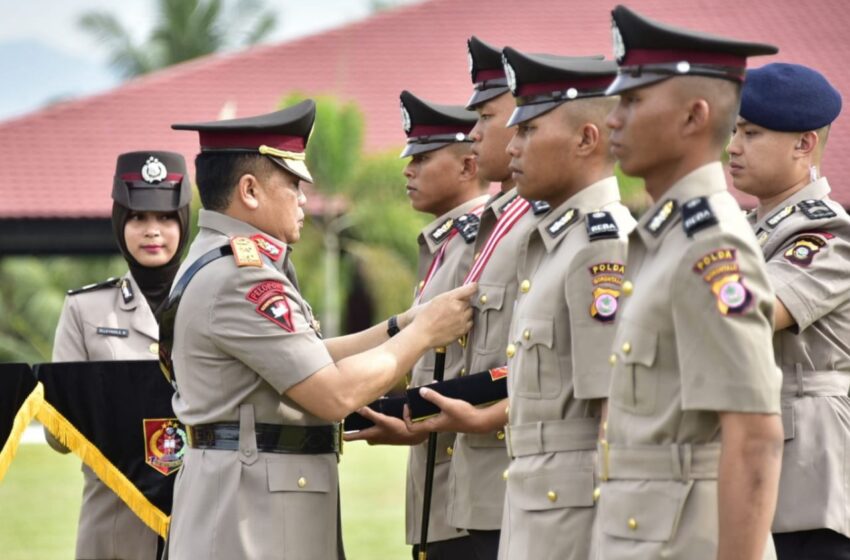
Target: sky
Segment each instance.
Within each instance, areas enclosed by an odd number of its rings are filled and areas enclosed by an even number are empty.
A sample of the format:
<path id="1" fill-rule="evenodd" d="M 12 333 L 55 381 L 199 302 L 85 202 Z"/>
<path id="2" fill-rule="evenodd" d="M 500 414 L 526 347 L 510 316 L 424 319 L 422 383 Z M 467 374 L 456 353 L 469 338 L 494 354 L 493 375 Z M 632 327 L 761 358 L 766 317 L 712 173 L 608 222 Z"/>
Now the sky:
<path id="1" fill-rule="evenodd" d="M 52 101 L 103 91 L 120 83 L 120 79 L 108 66 L 106 49 L 78 27 L 78 22 L 82 14 L 92 11 L 107 11 L 114 14 L 139 42 L 146 37 L 156 17 L 156 0 L 10 0 L 0 0 L 0 75 L 4 76 L 4 87 L 0 89 L 0 120 L 13 118 L 37 109 Z M 265 6 L 278 12 L 278 26 L 266 42 L 279 42 L 341 25 L 369 16 L 373 0 L 265 0 Z M 400 5 L 418 0 L 390 0 Z"/>

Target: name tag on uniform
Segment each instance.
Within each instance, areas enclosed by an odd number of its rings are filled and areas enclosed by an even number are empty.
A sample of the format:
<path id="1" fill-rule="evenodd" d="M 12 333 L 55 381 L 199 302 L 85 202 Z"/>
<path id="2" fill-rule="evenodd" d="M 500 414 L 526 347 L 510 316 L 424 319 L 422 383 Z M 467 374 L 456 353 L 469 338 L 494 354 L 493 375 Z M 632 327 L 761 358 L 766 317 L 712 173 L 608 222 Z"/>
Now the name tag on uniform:
<path id="1" fill-rule="evenodd" d="M 105 327 L 97 327 L 96 334 L 107 336 L 128 337 L 129 333 L 128 329 Z"/>

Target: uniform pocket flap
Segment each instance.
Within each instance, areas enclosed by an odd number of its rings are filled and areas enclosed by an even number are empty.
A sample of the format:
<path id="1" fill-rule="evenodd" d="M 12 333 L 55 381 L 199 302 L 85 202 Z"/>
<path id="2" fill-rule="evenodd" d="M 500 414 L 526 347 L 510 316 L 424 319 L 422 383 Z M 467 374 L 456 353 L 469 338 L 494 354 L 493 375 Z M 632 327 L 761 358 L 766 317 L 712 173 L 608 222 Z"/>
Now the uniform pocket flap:
<path id="1" fill-rule="evenodd" d="M 616 484 L 605 485 L 602 490 L 603 496 L 600 509 L 597 513 L 598 519 L 605 534 L 616 537 L 635 540 L 665 542 L 671 539 L 675 531 L 681 510 L 691 485 L 675 482 L 670 482 L 661 487 L 636 491 L 618 488 Z"/>
<path id="2" fill-rule="evenodd" d="M 270 492 L 320 492 L 325 493 L 329 491 L 332 485 L 330 468 L 325 457 L 317 456 L 291 455 L 284 459 L 267 459 L 268 486 Z"/>
<path id="3" fill-rule="evenodd" d="M 472 306 L 481 311 L 494 310 L 501 310 L 504 302 L 505 289 L 505 285 L 489 284 L 479 283 L 479 287 L 477 297 L 472 300 Z"/>
<path id="4" fill-rule="evenodd" d="M 456 437 L 456 433 L 437 433 L 437 444 L 435 460 L 435 464 L 440 464 L 450 461 L 453 454 Z M 423 446 L 427 449 L 427 441 Z"/>
<path id="5" fill-rule="evenodd" d="M 553 346 L 553 334 L 554 328 L 552 319 L 533 319 L 529 318 L 518 321 L 522 326 L 522 330 L 518 333 L 521 346 L 529 348 L 535 345 L 541 345 L 551 349 Z"/>
<path id="6" fill-rule="evenodd" d="M 496 432 L 487 433 L 464 434 L 463 436 L 470 448 L 505 448 L 505 433 L 502 429 Z"/>
<path id="7" fill-rule="evenodd" d="M 629 364 L 640 364 L 647 367 L 652 366 L 655 362 L 658 343 L 658 336 L 656 332 L 645 329 L 624 329 L 628 331 L 627 338 L 621 341 L 615 349 L 620 355 L 624 363 Z"/>
<path id="8" fill-rule="evenodd" d="M 526 475 L 509 473 L 510 501 L 521 509 L 528 511 L 536 511 L 556 509 L 571 507 L 589 507 L 594 505 L 593 497 L 594 483 L 593 470 L 581 471 L 546 470 Z"/>

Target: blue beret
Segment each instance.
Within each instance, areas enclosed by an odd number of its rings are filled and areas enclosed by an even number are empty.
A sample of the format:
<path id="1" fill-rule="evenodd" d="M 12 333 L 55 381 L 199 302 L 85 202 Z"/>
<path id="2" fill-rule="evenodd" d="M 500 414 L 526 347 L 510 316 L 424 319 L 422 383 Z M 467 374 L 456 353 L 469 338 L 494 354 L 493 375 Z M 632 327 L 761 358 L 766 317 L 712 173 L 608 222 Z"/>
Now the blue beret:
<path id="1" fill-rule="evenodd" d="M 783 63 L 771 63 L 759 68 L 747 71 L 742 93 L 740 116 L 744 119 L 755 124 L 775 131 L 796 132 L 815 130 L 832 123 L 839 114 L 842 106 L 841 94 L 818 72 L 802 65 Z"/>

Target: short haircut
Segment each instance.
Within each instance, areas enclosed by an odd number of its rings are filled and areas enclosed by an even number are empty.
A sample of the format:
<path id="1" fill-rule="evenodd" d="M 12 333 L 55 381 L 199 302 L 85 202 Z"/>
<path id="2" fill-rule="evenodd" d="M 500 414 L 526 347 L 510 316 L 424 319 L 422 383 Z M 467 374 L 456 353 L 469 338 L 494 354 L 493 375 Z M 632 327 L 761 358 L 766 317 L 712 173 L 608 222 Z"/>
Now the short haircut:
<path id="1" fill-rule="evenodd" d="M 705 100 L 710 108 L 710 124 L 714 143 L 719 147 L 724 147 L 728 144 L 730 136 L 736 125 L 740 107 L 741 95 L 741 84 L 727 80 L 698 76 L 683 76 L 676 78 L 682 86 L 680 90 L 684 96 L 697 97 Z"/>
<path id="2" fill-rule="evenodd" d="M 592 123 L 599 131 L 600 144 L 604 151 L 604 157 L 610 164 L 617 160 L 609 148 L 609 135 L 606 125 L 606 120 L 609 113 L 616 107 L 619 100 L 619 96 L 608 96 L 606 97 L 593 97 L 574 100 L 566 103 L 568 110 L 564 112 L 566 125 L 574 129 Z"/>
<path id="3" fill-rule="evenodd" d="M 233 192 L 241 177 L 246 174 L 251 174 L 264 179 L 271 171 L 270 167 L 274 165 L 265 156 L 250 153 L 202 152 L 195 158 L 196 174 L 196 179 L 202 205 L 206 210 L 220 211 L 225 210 L 230 204 Z"/>

